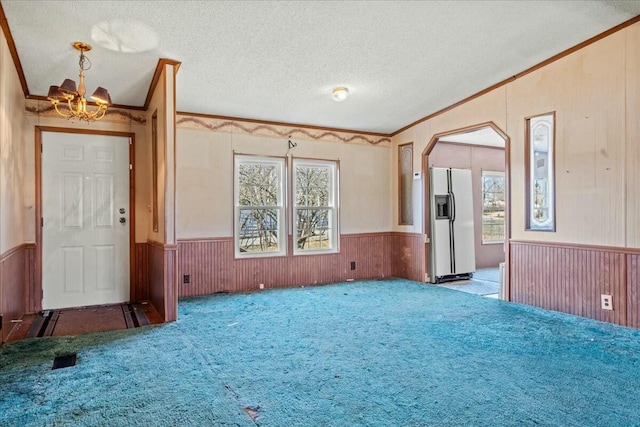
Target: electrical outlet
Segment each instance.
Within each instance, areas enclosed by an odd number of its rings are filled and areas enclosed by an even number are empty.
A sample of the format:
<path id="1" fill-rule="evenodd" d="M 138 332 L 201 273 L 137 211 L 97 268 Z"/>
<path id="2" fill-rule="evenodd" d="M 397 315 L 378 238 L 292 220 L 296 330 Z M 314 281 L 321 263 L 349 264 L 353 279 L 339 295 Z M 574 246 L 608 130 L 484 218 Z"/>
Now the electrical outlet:
<path id="1" fill-rule="evenodd" d="M 188 274 L 184 274 L 183 277 L 183 283 L 185 284 L 189 284 L 190 282 L 190 275 Z"/>
<path id="2" fill-rule="evenodd" d="M 602 294 L 601 297 L 601 308 L 605 310 L 613 310 L 612 297 L 611 295 Z"/>
<path id="3" fill-rule="evenodd" d="M 260 283 L 259 285 L 259 289 L 262 290 L 264 289 L 264 284 Z"/>
<path id="4" fill-rule="evenodd" d="M 350 264 L 350 268 L 351 270 L 355 270 L 356 268 L 356 263 L 355 261 L 351 261 Z"/>

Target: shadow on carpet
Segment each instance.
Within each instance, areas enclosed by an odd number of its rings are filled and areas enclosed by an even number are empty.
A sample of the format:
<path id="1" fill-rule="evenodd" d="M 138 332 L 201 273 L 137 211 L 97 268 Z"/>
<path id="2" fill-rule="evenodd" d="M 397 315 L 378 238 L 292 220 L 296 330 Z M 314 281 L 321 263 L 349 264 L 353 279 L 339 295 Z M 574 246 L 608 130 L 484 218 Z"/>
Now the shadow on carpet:
<path id="1" fill-rule="evenodd" d="M 640 331 L 404 280 L 387 280 L 195 298 L 180 300 L 178 323 L 76 337 L 30 339 L 0 347 L 0 426 L 39 426 L 60 425 L 91 426 L 477 426 L 546 425 L 567 426 L 633 425 L 640 423 Z M 51 371 L 53 356 L 71 352 L 78 353 L 76 366 Z"/>

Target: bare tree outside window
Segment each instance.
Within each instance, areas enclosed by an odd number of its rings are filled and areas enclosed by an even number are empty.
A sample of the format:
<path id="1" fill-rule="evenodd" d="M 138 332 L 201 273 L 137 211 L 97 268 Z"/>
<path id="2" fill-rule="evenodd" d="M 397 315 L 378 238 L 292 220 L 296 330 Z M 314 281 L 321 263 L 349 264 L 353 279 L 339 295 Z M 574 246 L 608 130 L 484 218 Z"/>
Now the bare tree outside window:
<path id="1" fill-rule="evenodd" d="M 294 168 L 295 207 L 294 211 L 295 227 L 295 246 L 296 252 L 311 251 L 325 251 L 335 249 L 336 230 L 335 193 L 336 166 L 334 162 L 304 162 L 296 160 Z"/>
<path id="2" fill-rule="evenodd" d="M 240 253 L 280 253 L 284 251 L 283 236 L 283 165 L 283 160 L 264 161 L 242 158 L 237 160 L 236 173 L 236 196 L 237 248 Z"/>

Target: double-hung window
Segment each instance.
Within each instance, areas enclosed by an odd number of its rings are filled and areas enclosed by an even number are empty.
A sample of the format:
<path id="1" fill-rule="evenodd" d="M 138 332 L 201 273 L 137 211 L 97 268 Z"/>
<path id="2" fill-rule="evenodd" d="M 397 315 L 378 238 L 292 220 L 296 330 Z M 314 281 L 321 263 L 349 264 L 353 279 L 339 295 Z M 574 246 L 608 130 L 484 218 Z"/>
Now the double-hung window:
<path id="1" fill-rule="evenodd" d="M 234 192 L 235 208 L 235 253 L 237 258 L 261 256 L 277 256 L 286 254 L 285 201 L 285 158 L 277 158 L 236 155 L 235 160 Z"/>
<path id="2" fill-rule="evenodd" d="M 338 205 L 337 201 L 338 173 L 337 163 L 333 161 L 293 159 L 293 190 L 294 254 L 338 252 Z"/>

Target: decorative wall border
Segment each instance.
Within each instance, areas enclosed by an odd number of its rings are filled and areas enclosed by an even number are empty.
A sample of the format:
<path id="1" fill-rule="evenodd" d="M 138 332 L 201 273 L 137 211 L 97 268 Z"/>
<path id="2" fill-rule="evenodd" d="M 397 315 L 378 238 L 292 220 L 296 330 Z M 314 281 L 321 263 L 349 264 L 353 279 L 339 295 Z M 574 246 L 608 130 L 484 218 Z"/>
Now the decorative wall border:
<path id="1" fill-rule="evenodd" d="M 147 120 L 145 111 L 132 110 L 112 107 L 108 108 L 105 117 L 100 121 L 123 123 L 133 123 L 141 125 L 145 125 Z M 27 114 L 33 115 L 41 117 L 54 118 L 66 120 L 56 112 L 53 106 L 50 102 L 36 99 L 26 99 L 25 104 L 25 110 Z"/>
<path id="2" fill-rule="evenodd" d="M 260 135 L 287 138 L 298 138 L 348 143 L 357 143 L 378 146 L 390 146 L 392 140 L 388 135 L 357 132 L 298 125 L 290 125 L 278 123 L 248 120 L 225 117 L 200 115 L 178 112 L 177 127 L 185 129 L 201 129 L 210 131 L 231 133 L 236 132 L 253 135 Z"/>

